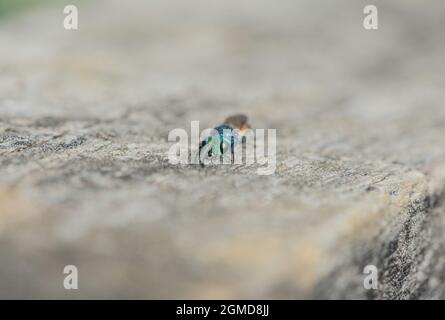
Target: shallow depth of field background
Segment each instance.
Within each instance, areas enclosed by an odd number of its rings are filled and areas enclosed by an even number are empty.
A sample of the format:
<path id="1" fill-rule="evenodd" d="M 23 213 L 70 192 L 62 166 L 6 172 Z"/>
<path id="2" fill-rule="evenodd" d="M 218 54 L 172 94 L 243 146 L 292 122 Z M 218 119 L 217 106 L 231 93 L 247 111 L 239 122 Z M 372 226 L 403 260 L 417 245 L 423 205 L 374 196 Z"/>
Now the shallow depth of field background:
<path id="1" fill-rule="evenodd" d="M 24 1 L 0 0 L 0 298 L 311 298 L 444 298 L 443 196 L 445 189 L 444 37 L 445 5 L 442 1 L 284 0 L 150 1 L 134 0 Z M 189 129 L 191 120 L 200 120 L 201 129 L 218 125 L 230 114 L 246 112 L 254 128 L 277 129 L 277 170 L 273 176 L 257 176 L 257 167 L 233 166 L 202 168 L 190 165 L 178 166 L 168 163 L 168 133 L 175 128 Z M 63 30 L 63 6 L 76 3 L 79 10 L 79 31 Z M 379 9 L 379 30 L 367 31 L 362 27 L 364 6 L 374 3 Z M 363 268 L 370 263 L 379 269 L 380 290 L 370 291 L 363 288 Z M 79 290 L 66 291 L 63 287 L 63 266 L 76 265 L 79 271 Z"/>

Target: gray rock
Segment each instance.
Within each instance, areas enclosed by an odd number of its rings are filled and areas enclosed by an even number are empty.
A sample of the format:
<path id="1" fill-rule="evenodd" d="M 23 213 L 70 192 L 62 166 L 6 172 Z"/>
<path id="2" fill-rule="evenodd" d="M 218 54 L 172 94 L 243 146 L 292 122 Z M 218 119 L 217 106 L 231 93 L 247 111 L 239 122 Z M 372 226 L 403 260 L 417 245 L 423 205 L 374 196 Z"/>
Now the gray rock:
<path id="1" fill-rule="evenodd" d="M 443 279 L 445 263 L 444 231 L 445 158 L 444 57 L 443 27 L 445 4 L 435 0 L 379 3 L 380 29 L 367 32 L 362 26 L 364 2 L 360 1 L 251 1 L 174 1 L 79 1 L 80 29 L 76 32 L 63 30 L 61 7 L 49 7 L 0 22 L 0 298 L 345 298 L 372 299 L 445 298 Z M 174 166 L 167 161 L 168 133 L 172 128 L 189 128 L 191 120 L 201 120 L 201 129 L 217 125 L 228 115 L 240 112 L 248 114 L 255 128 L 277 128 L 277 167 L 275 175 L 258 176 L 255 166 L 225 166 L 201 168 L 195 165 Z M 63 289 L 64 265 L 77 265 L 79 272 L 79 291 Z M 379 290 L 365 290 L 363 268 L 374 264 L 379 270 Z"/>

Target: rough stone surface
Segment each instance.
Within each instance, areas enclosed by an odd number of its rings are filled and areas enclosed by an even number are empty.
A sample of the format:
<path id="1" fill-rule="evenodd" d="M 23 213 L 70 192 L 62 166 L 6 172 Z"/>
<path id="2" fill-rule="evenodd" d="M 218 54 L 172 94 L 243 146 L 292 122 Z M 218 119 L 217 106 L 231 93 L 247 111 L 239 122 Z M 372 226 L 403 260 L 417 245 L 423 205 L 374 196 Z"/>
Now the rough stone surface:
<path id="1" fill-rule="evenodd" d="M 0 22 L 0 298 L 351 298 L 368 299 L 445 298 L 444 196 L 445 192 L 445 75 L 443 30 L 445 3 L 437 0 L 379 2 L 380 30 L 367 32 L 362 26 L 364 1 L 204 1 L 128 1 L 108 0 L 79 2 L 80 29 L 74 33 L 62 29 L 62 3 Z M 233 166 L 201 168 L 197 166 L 177 166 L 167 163 L 168 133 L 172 128 L 189 128 L 191 120 L 201 120 L 201 128 L 217 125 L 228 115 L 240 112 L 248 114 L 255 128 L 277 128 L 277 167 L 275 175 L 258 176 L 255 167 Z M 63 266 L 73 264 L 79 268 L 79 291 L 68 291 L 63 288 Z M 363 267 L 372 263 L 379 269 L 379 290 L 363 289 Z"/>

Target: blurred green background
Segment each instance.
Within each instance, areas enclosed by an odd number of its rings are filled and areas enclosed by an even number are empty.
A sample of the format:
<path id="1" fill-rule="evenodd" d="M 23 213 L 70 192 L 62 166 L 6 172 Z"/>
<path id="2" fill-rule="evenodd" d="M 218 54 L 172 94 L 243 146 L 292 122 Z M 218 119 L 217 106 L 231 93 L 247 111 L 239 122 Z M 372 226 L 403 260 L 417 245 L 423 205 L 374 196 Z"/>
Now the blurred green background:
<path id="1" fill-rule="evenodd" d="M 41 4 L 46 1 L 44 0 L 39 1 L 27 0 L 0 0 L 0 18 L 4 18 L 13 14 L 15 14 L 28 8 L 31 8 Z"/>
<path id="2" fill-rule="evenodd" d="M 51 0 L 0 0 L 0 19 L 3 19 L 38 8 L 42 6 L 56 3 L 60 4 L 61 2 L 65 5 L 78 3 L 81 0 L 65 0 L 61 1 Z"/>
<path id="3" fill-rule="evenodd" d="M 30 10 L 48 3 L 55 0 L 0 0 L 0 19 L 2 19 Z"/>

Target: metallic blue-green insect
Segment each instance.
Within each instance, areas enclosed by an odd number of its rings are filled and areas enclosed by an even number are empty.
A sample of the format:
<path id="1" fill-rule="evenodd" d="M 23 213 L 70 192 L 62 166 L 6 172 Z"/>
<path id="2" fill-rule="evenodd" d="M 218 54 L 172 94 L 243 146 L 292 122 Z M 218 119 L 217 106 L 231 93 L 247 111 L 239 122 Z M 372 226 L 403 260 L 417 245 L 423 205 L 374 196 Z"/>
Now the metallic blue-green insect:
<path id="1" fill-rule="evenodd" d="M 201 142 L 199 148 L 199 162 L 203 167 L 202 157 L 206 156 L 208 157 L 219 156 L 221 160 L 226 151 L 230 150 L 231 154 L 231 162 L 234 163 L 234 154 L 235 146 L 242 141 L 242 134 L 249 126 L 247 122 L 247 118 L 245 115 L 239 114 L 227 118 L 224 122 L 224 124 L 214 128 L 211 135 Z"/>

